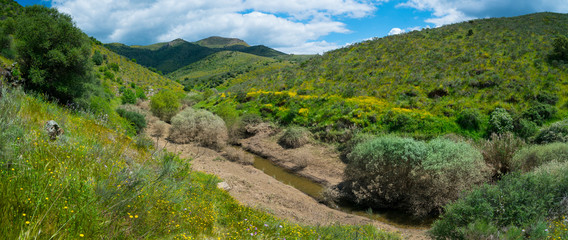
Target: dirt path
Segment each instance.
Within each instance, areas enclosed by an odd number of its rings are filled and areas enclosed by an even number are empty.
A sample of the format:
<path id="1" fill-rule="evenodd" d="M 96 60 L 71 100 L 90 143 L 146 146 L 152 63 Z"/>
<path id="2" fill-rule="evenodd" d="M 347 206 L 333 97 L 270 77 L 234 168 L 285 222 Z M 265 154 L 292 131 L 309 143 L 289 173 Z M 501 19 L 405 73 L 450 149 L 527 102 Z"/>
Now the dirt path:
<path id="1" fill-rule="evenodd" d="M 363 217 L 346 213 L 327 207 L 300 191 L 275 179 L 250 165 L 244 165 L 226 160 L 217 152 L 209 149 L 200 147 L 193 144 L 175 144 L 162 139 L 159 140 L 159 147 L 165 146 L 168 151 L 179 153 L 183 158 L 192 158 L 192 169 L 217 175 L 232 187 L 228 192 L 240 202 L 251 207 L 268 212 L 278 217 L 298 223 L 313 225 L 347 224 L 351 225 L 366 224 L 371 224 L 381 229 L 392 232 L 398 232 L 406 239 L 429 239 L 426 235 L 424 230 L 409 229 L 399 228 L 388 224 Z M 307 146 L 295 151 L 282 150 L 268 135 L 261 137 L 254 137 L 241 142 L 244 148 L 266 155 L 271 159 L 281 159 L 276 164 L 293 167 L 298 163 L 293 160 L 299 156 L 310 159 L 307 166 L 298 173 L 326 184 L 335 184 L 341 181 L 341 173 L 344 167 L 335 154 L 320 146 Z M 149 127 L 150 133 L 153 127 L 150 123 Z M 281 158 L 274 157 L 279 154 Z"/>

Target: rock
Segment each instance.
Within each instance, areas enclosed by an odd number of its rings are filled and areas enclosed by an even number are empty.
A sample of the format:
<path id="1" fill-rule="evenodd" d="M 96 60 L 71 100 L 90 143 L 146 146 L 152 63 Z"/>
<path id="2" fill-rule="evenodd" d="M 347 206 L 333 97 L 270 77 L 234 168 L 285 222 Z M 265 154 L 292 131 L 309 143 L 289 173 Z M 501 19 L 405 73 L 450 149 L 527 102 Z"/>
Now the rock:
<path id="1" fill-rule="evenodd" d="M 225 182 L 221 182 L 217 184 L 217 187 L 220 189 L 224 189 L 222 190 L 228 191 L 232 189 L 230 185 L 227 183 Z"/>
<path id="2" fill-rule="evenodd" d="M 64 132 L 65 131 L 61 128 L 59 126 L 54 120 L 51 120 L 45 123 L 45 129 L 49 136 L 51 140 L 55 140 L 58 136 L 63 134 Z"/>

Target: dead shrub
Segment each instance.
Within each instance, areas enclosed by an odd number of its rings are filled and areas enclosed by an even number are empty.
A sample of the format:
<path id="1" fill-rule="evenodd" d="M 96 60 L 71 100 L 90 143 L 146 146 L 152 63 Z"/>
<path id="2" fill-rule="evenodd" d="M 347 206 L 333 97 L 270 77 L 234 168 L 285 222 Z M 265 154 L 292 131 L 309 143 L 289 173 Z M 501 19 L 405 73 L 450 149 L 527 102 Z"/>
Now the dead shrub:
<path id="1" fill-rule="evenodd" d="M 172 119 L 172 125 L 170 130 L 169 139 L 176 143 L 185 143 L 196 142 L 204 146 L 219 150 L 225 146 L 228 138 L 227 129 L 223 120 L 219 117 L 208 111 L 201 109 L 186 108 L 186 109 L 176 115 Z"/>
<path id="2" fill-rule="evenodd" d="M 254 162 L 252 155 L 248 154 L 244 151 L 243 150 L 232 147 L 225 147 L 221 155 L 228 160 L 232 162 L 236 162 L 243 165 L 252 165 Z"/>
<path id="3" fill-rule="evenodd" d="M 516 137 L 513 133 L 508 132 L 501 134 L 492 134 L 490 139 L 481 141 L 478 147 L 481 152 L 486 163 L 493 168 L 493 174 L 495 178 L 510 171 L 513 157 L 516 152 L 526 145 L 523 139 Z"/>

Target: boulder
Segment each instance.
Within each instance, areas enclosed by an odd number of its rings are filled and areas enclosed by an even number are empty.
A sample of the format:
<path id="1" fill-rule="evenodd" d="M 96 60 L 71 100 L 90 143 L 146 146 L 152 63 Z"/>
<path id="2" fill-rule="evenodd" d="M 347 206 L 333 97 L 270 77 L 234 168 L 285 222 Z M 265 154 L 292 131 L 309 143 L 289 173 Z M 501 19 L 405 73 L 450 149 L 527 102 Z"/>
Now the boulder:
<path id="1" fill-rule="evenodd" d="M 232 189 L 230 185 L 228 183 L 224 182 L 221 182 L 217 184 L 217 186 L 218 188 L 223 190 L 228 191 Z"/>
<path id="2" fill-rule="evenodd" d="M 59 126 L 54 120 L 49 120 L 51 121 L 47 121 L 45 125 L 45 129 L 51 140 L 55 140 L 56 138 L 64 133 L 64 130 L 61 128 Z"/>

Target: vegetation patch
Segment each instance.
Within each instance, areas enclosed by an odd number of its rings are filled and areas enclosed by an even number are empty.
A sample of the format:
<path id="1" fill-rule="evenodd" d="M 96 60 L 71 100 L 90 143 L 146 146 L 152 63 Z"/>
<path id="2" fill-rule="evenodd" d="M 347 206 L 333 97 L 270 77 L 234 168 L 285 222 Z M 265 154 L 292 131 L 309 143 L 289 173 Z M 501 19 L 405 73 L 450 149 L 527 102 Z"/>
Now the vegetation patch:
<path id="1" fill-rule="evenodd" d="M 185 143 L 196 142 L 202 144 L 203 146 L 210 147 L 217 149 L 222 149 L 226 144 L 228 139 L 227 130 L 225 123 L 221 118 L 208 111 L 201 109 L 187 108 L 172 118 L 172 126 L 170 130 L 169 139 L 177 143 Z"/>

